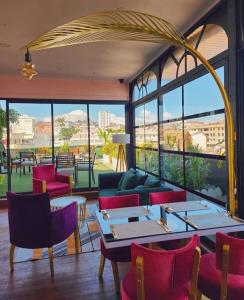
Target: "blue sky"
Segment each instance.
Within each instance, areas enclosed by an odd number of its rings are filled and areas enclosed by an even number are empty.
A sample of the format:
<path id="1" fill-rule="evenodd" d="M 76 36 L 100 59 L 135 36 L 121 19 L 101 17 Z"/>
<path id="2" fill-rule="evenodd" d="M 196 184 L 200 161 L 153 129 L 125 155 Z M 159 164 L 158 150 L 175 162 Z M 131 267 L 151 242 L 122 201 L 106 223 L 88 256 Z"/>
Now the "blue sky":
<path id="1" fill-rule="evenodd" d="M 49 104 L 32 104 L 12 103 L 14 104 L 10 104 L 10 108 L 14 109 L 19 112 L 19 113 L 28 115 L 36 118 L 39 120 L 41 120 L 47 117 L 50 117 L 51 111 L 51 105 Z M 112 105 L 98 104 L 100 105 L 93 104 L 95 105 L 90 105 L 90 116 L 92 120 L 98 120 L 98 112 L 104 110 L 113 113 L 118 116 L 124 116 L 124 109 L 123 105 Z M 54 105 L 54 115 L 60 115 L 76 110 L 82 110 L 86 112 L 86 110 L 87 106 L 82 104 L 56 104 L 58 105 Z"/>

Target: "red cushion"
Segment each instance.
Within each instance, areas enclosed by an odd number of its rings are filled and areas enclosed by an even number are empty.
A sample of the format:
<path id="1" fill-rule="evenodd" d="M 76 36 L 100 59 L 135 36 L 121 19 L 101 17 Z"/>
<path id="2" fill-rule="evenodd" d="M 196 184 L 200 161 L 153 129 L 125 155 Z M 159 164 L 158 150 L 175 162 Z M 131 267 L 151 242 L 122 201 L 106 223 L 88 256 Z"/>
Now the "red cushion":
<path id="1" fill-rule="evenodd" d="M 53 182 L 48 182 L 46 186 L 47 192 L 53 192 L 58 191 L 64 189 L 70 188 L 70 185 L 67 183 L 60 182 L 56 181 L 51 181 Z"/>
<path id="2" fill-rule="evenodd" d="M 124 247 L 108 249 L 105 248 L 104 244 L 102 239 L 100 239 L 101 248 L 101 252 L 104 257 L 112 261 L 119 262 L 129 262 L 131 259 L 131 249 L 128 245 L 128 247 Z"/>
<path id="3" fill-rule="evenodd" d="M 175 289 L 169 291 L 168 293 L 164 293 L 163 295 L 157 295 L 153 293 L 153 290 L 151 290 L 149 295 L 145 295 L 145 300 L 187 300 L 189 299 L 188 286 L 189 285 L 185 285 Z M 124 278 L 121 282 L 121 296 L 122 300 L 135 300 L 137 299 L 135 283 L 135 277 L 132 272 L 129 272 Z"/>
<path id="4" fill-rule="evenodd" d="M 214 300 L 220 299 L 220 292 L 221 272 L 216 267 L 216 258 L 215 254 L 207 254 L 202 256 L 200 266 L 198 281 L 198 287 L 201 292 L 209 298 Z M 244 276 L 238 275 L 228 274 L 228 290 L 227 294 L 228 296 L 228 300 L 244 300 Z"/>

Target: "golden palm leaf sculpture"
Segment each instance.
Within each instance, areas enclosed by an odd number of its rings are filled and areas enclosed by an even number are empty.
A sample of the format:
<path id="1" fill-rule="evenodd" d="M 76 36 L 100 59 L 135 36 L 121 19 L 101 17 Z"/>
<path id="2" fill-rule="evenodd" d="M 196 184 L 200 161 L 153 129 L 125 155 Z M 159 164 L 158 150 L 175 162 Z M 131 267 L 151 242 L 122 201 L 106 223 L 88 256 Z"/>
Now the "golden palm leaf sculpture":
<path id="1" fill-rule="evenodd" d="M 158 17 L 139 12 L 122 10 L 116 10 L 112 11 L 100 12 L 94 14 L 82 17 L 78 19 L 57 27 L 51 30 L 25 46 L 29 51 L 33 51 L 51 48 L 67 46 L 83 43 L 106 41 L 120 41 L 124 40 L 129 41 L 139 41 L 155 43 L 162 43 L 167 42 L 173 45 L 183 47 L 200 60 L 213 77 L 218 87 L 224 102 L 226 116 L 228 133 L 228 163 L 229 185 L 229 208 L 231 213 L 235 214 L 237 206 L 235 196 L 236 190 L 235 186 L 234 163 L 234 143 L 235 135 L 229 99 L 222 83 L 214 69 L 209 63 L 195 48 L 188 44 L 182 35 L 168 22 Z"/>

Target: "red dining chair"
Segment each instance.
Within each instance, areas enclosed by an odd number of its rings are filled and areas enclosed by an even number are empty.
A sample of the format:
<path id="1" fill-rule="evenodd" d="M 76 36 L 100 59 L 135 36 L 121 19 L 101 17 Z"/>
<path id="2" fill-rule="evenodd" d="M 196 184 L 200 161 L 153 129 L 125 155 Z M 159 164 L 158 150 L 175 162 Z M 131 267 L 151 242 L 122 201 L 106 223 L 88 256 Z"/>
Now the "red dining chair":
<path id="1" fill-rule="evenodd" d="M 46 192 L 48 193 L 50 198 L 71 194 L 72 190 L 72 180 L 70 176 L 56 173 L 54 164 L 50 164 L 46 165 L 41 165 L 33 167 L 33 193 L 39 193 Z"/>
<path id="2" fill-rule="evenodd" d="M 200 260 L 199 237 L 195 234 L 190 242 L 185 247 L 175 250 L 166 251 L 149 249 L 133 243 L 131 247 L 132 255 L 132 263 L 130 271 L 125 276 L 121 282 L 121 292 L 122 300 L 188 300 L 195 300 L 197 292 L 197 278 Z"/>
<path id="3" fill-rule="evenodd" d="M 99 270 L 99 277 L 102 277 L 105 263 L 105 258 L 111 261 L 115 285 L 116 292 L 119 293 L 120 289 L 119 279 L 119 275 L 117 262 L 129 262 L 131 259 L 131 252 L 130 247 L 123 247 L 110 249 L 106 249 L 104 243 L 102 239 L 100 239 L 101 249 L 101 256 Z M 101 197 L 98 199 L 99 203 L 99 210 L 106 209 L 110 209 L 128 207 L 139 206 L 139 194 L 133 194 L 131 195 L 116 196 L 108 197 Z"/>
<path id="4" fill-rule="evenodd" d="M 168 203 L 177 202 L 181 202 L 186 201 L 186 191 L 171 191 L 167 192 L 158 192 L 150 193 L 149 197 L 150 199 L 150 204 L 153 205 Z"/>
<path id="5" fill-rule="evenodd" d="M 170 191 L 168 192 L 158 192 L 150 193 L 149 195 L 150 205 L 155 205 L 168 203 L 177 202 L 181 202 L 186 201 L 186 191 Z M 157 243 L 157 245 L 164 249 L 169 250 L 180 248 L 182 245 L 182 240 L 173 240 L 171 241 L 165 241 Z"/>
<path id="6" fill-rule="evenodd" d="M 231 300 L 244 300 L 244 240 L 228 236 L 222 233 L 216 233 L 216 253 L 212 253 L 203 255 L 200 265 L 198 284 L 198 288 L 200 292 L 200 297 L 202 293 L 213 300 L 222 300 L 226 299 Z"/>

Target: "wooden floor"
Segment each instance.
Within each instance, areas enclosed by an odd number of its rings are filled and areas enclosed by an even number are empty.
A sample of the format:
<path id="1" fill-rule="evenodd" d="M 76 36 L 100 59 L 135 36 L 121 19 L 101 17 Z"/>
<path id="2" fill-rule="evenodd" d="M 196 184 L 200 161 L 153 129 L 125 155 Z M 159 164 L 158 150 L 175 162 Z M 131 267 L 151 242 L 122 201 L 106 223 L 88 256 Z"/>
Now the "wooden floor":
<path id="1" fill-rule="evenodd" d="M 48 260 L 44 259 L 32 262 L 15 263 L 15 270 L 13 274 L 9 274 L 8 255 L 9 239 L 8 234 L 7 211 L 0 210 L 0 234 L 1 238 L 0 249 L 0 300 L 10 300 L 14 299 L 29 300 L 27 299 L 36 300 L 76 300 L 74 299 L 85 300 L 104 299 L 108 300 L 121 299 L 114 293 L 114 286 L 111 269 L 109 262 L 105 265 L 104 280 L 100 281 L 97 275 L 100 255 L 100 252 L 85 253 L 80 255 L 71 255 L 54 259 L 55 273 L 54 280 L 50 277 Z"/>
<path id="2" fill-rule="evenodd" d="M 100 256 L 100 252 L 96 252 L 84 253 L 80 255 L 72 255 L 55 258 L 54 262 L 55 270 L 55 275 L 53 279 L 50 276 L 48 259 L 44 259 L 33 261 L 18 263 L 15 264 L 15 270 L 13 274 L 9 273 L 8 254 L 9 244 L 7 210 L 0 210 L 0 296 L 0 300 L 70 300 L 117 300 L 121 298 L 115 294 L 114 285 L 110 263 L 107 261 L 104 271 L 104 277 L 103 281 L 99 280 L 97 274 Z M 129 267 L 128 263 L 119 265 L 121 275 L 125 274 Z M 208 298 L 203 297 L 203 300 Z"/>

